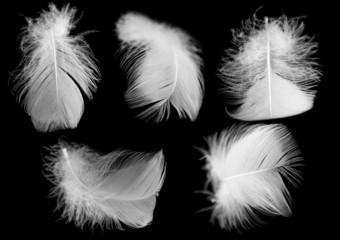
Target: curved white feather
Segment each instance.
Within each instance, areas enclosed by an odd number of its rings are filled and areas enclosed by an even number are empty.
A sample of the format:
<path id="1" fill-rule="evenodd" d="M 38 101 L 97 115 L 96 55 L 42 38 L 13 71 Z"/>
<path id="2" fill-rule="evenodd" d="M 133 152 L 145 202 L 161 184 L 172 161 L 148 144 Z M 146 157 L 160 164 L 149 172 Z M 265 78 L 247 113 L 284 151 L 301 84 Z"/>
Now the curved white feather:
<path id="1" fill-rule="evenodd" d="M 213 213 L 213 217 L 218 219 L 221 227 L 228 229 L 235 229 L 239 230 L 246 228 L 262 223 L 262 221 L 257 215 L 254 210 L 262 212 L 265 214 L 289 216 L 291 213 L 291 204 L 292 200 L 287 188 L 283 180 L 287 180 L 295 186 L 301 181 L 301 172 L 295 168 L 302 165 L 301 160 L 300 153 L 294 141 L 285 127 L 277 124 L 269 125 L 259 125 L 247 126 L 241 125 L 232 127 L 224 131 L 218 136 L 213 136 L 208 141 L 210 149 L 204 153 L 207 160 L 206 168 L 208 171 L 208 182 L 211 182 L 214 190 L 215 198 L 215 203 Z"/>
<path id="2" fill-rule="evenodd" d="M 104 155 L 100 155 L 85 147 L 77 147 L 65 146 L 63 147 L 59 145 L 51 149 L 54 156 L 48 166 L 50 177 L 56 186 L 52 193 L 57 196 L 59 200 L 58 207 L 64 206 L 63 217 L 66 217 L 70 221 L 74 220 L 75 224 L 81 227 L 87 222 L 92 226 L 97 224 L 111 228 L 115 225 L 117 229 L 122 229 L 121 222 L 128 226 L 137 228 L 144 227 L 152 221 L 154 208 L 156 203 L 156 197 L 163 183 L 165 175 L 165 168 L 164 157 L 162 151 L 155 154 L 149 153 L 134 153 L 127 151 L 117 151 Z"/>
<path id="3" fill-rule="evenodd" d="M 44 11 L 39 18 L 34 20 L 28 18 L 28 24 L 23 35 L 21 46 L 24 55 L 22 64 L 24 66 L 21 73 L 17 77 L 18 80 L 15 87 L 20 101 L 23 97 L 23 104 L 26 112 L 31 116 L 33 124 L 37 130 L 45 132 L 61 128 L 75 128 L 77 125 L 82 115 L 84 106 L 82 92 L 90 98 L 92 97 L 91 91 L 96 89 L 95 82 L 97 80 L 98 71 L 94 63 L 91 58 L 91 53 L 81 36 L 70 36 L 69 32 L 74 26 L 74 17 L 76 9 L 65 6 L 60 12 L 52 3 L 48 12 Z"/>
<path id="4" fill-rule="evenodd" d="M 156 122 L 169 117 L 171 104 L 177 111 L 180 118 L 185 117 L 189 117 L 192 121 L 196 119 L 201 105 L 203 92 L 203 79 L 200 69 L 202 61 L 198 54 L 199 50 L 194 41 L 188 35 L 178 28 L 174 28 L 164 24 L 153 21 L 142 15 L 133 13 L 129 13 L 122 16 L 117 23 L 116 30 L 119 38 L 122 42 L 122 49 L 126 51 L 122 65 L 127 69 L 129 84 L 126 94 L 126 100 L 131 108 L 135 108 L 144 107 L 145 109 L 137 117 L 144 119 L 152 119 Z"/>
<path id="5" fill-rule="evenodd" d="M 312 90 L 320 76 L 319 70 L 315 68 L 316 64 L 314 60 L 310 56 L 316 51 L 317 43 L 312 42 L 308 36 L 301 35 L 304 27 L 303 23 L 300 24 L 296 19 L 289 20 L 284 16 L 278 19 L 270 19 L 266 18 L 264 22 L 256 19 L 247 21 L 242 30 L 234 31 L 234 42 L 238 50 L 229 50 L 220 70 L 222 78 L 227 86 L 226 93 L 233 99 L 229 104 L 238 106 L 233 112 L 229 112 L 232 117 L 246 121 L 281 118 L 299 114 L 312 108 L 315 94 L 315 90 Z"/>

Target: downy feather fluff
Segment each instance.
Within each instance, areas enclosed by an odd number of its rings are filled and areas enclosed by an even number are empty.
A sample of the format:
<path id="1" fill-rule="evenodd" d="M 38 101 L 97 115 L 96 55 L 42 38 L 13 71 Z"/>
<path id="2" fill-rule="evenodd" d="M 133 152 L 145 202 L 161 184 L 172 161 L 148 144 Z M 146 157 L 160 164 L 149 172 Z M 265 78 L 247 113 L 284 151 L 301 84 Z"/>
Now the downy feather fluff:
<path id="1" fill-rule="evenodd" d="M 75 128 L 82 116 L 84 105 L 82 94 L 83 93 L 92 99 L 92 92 L 96 87 L 95 82 L 98 78 L 98 71 L 92 59 L 91 53 L 87 45 L 84 41 L 81 35 L 75 36 L 70 36 L 69 33 L 74 27 L 74 16 L 77 9 L 66 6 L 59 11 L 52 3 L 47 11 L 43 11 L 38 19 L 28 19 L 28 25 L 23 33 L 21 45 L 21 49 L 23 53 L 22 70 L 16 79 L 15 91 L 19 99 L 23 103 L 25 111 L 29 114 L 36 129 L 43 132 L 66 128 Z"/>
<path id="2" fill-rule="evenodd" d="M 270 215 L 279 215 L 288 216 L 292 213 L 291 208 L 292 198 L 285 184 L 284 179 L 296 186 L 302 180 L 301 173 L 296 167 L 302 165 L 300 153 L 294 141 L 285 127 L 277 124 L 269 125 L 262 125 L 258 124 L 252 126 L 236 125 L 224 131 L 218 136 L 214 136 L 208 139 L 209 147 L 209 151 L 204 151 L 207 162 L 206 168 L 208 172 L 208 183 L 211 183 L 214 191 L 213 195 L 214 209 L 212 215 L 213 219 L 217 218 L 221 227 L 230 230 L 234 229 L 239 230 L 250 228 L 263 222 L 255 211 Z"/>
<path id="3" fill-rule="evenodd" d="M 134 228 L 140 228 L 145 226 L 152 221 L 157 196 L 159 191 L 162 186 L 165 175 L 165 168 L 164 157 L 162 151 L 155 153 L 134 153 L 127 151 L 117 151 L 104 155 L 100 155 L 92 150 L 84 146 L 80 147 L 74 147 L 65 144 L 55 146 L 52 150 L 52 156 L 48 165 L 48 176 L 56 186 L 51 194 L 58 197 L 58 208 L 63 208 L 63 216 L 70 221 L 74 221 L 77 226 L 83 227 L 86 222 L 92 227 L 97 224 L 101 227 L 123 229 L 121 223 Z"/>
<path id="4" fill-rule="evenodd" d="M 311 41 L 312 39 L 302 34 L 304 26 L 303 23 L 299 23 L 297 19 L 290 20 L 283 15 L 280 19 L 271 19 L 265 18 L 264 22 L 256 19 L 245 22 L 243 29 L 233 32 L 234 42 L 238 49 L 229 50 L 220 70 L 221 77 L 227 86 L 226 91 L 231 100 L 229 104 L 238 106 L 234 111 L 229 111 L 230 115 L 235 118 L 248 121 L 281 118 L 296 115 L 306 111 L 312 108 L 315 94 L 313 88 L 319 78 L 320 74 L 315 61 L 311 56 L 316 50 L 318 44 Z"/>
<path id="5" fill-rule="evenodd" d="M 129 85 L 125 95 L 128 105 L 132 108 L 138 108 L 143 107 L 143 111 L 137 115 L 138 118 L 158 122 L 169 117 L 171 105 L 176 109 L 180 118 L 189 118 L 193 121 L 196 119 L 201 105 L 203 92 L 203 79 L 200 69 L 202 61 L 198 54 L 199 50 L 192 38 L 180 29 L 169 26 L 163 23 L 156 22 L 140 14 L 134 13 L 129 13 L 122 16 L 117 23 L 116 29 L 118 36 L 122 43 L 122 49 L 125 53 L 122 64 L 127 71 Z"/>

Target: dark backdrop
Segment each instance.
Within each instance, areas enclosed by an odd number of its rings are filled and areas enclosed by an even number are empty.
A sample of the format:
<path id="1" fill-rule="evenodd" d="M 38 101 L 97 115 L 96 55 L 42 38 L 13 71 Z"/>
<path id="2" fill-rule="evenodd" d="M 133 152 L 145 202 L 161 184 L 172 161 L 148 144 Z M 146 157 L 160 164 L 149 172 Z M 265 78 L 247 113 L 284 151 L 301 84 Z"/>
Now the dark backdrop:
<path id="1" fill-rule="evenodd" d="M 338 76 L 333 71 L 339 68 L 336 64 L 337 39 L 336 35 L 339 28 L 336 24 L 337 16 L 332 13 L 333 6 L 326 5 L 322 2 L 305 4 L 293 2 L 262 2 L 226 1 L 222 3 L 202 2 L 198 1 L 191 5 L 182 2 L 160 1 L 156 4 L 126 1 L 107 1 L 103 3 L 96 1 L 70 1 L 71 5 L 78 9 L 77 16 L 81 18 L 72 33 L 79 33 L 90 30 L 95 30 L 85 37 L 97 60 L 102 78 L 92 102 L 85 100 L 85 111 L 77 129 L 71 130 L 62 130 L 51 133 L 37 133 L 32 124 L 30 118 L 16 102 L 11 92 L 9 78 L 21 59 L 21 53 L 19 49 L 21 28 L 26 25 L 25 17 L 38 17 L 41 10 L 47 9 L 48 1 L 8 1 L 2 8 L 3 28 L 2 37 L 5 54 L 3 57 L 1 87 L 5 111 L 2 115 L 4 139 L 2 161 L 3 191 L 1 195 L 5 202 L 3 206 L 5 213 L 1 227 L 12 236 L 41 236 L 45 239 L 57 236 L 82 238 L 86 236 L 119 239 L 134 237 L 164 238 L 169 237 L 207 237 L 211 239 L 266 238 L 276 239 L 281 238 L 290 239 L 316 236 L 325 237 L 335 230 L 330 224 L 337 222 L 330 217 L 335 216 L 338 187 L 333 173 L 337 159 L 331 152 L 336 146 L 336 136 L 338 118 L 335 113 L 338 101 L 333 93 Z M 304 16 L 305 29 L 304 33 L 314 37 L 319 44 L 319 50 L 315 55 L 322 67 L 323 76 L 319 85 L 314 108 L 310 111 L 294 117 L 266 122 L 269 123 L 278 122 L 286 124 L 302 151 L 306 165 L 304 170 L 305 178 L 303 185 L 297 190 L 291 190 L 294 198 L 293 216 L 288 218 L 262 216 L 269 222 L 265 226 L 245 232 L 241 235 L 221 230 L 217 223 L 210 224 L 211 211 L 199 213 L 194 212 L 211 205 L 206 196 L 194 192 L 203 189 L 207 173 L 202 169 L 205 163 L 196 147 L 207 147 L 204 137 L 216 133 L 238 121 L 229 118 L 224 111 L 224 99 L 219 90 L 221 83 L 216 73 L 225 49 L 231 47 L 231 28 L 240 27 L 241 21 L 252 17 L 255 11 L 262 6 L 257 12 L 258 17 L 278 17 L 284 14 L 290 17 Z M 48 197 L 52 185 L 43 175 L 43 148 L 56 143 L 59 137 L 69 141 L 85 144 L 102 153 L 107 153 L 119 148 L 124 148 L 136 151 L 156 151 L 163 148 L 167 165 L 166 179 L 157 201 L 152 224 L 142 229 L 110 230 L 103 232 L 98 228 L 91 232 L 87 226 L 82 230 L 60 218 L 61 211 L 54 211 L 57 199 Z M 203 51 L 205 88 L 203 103 L 197 120 L 193 123 L 187 120 L 179 119 L 173 108 L 169 120 L 159 124 L 144 123 L 137 120 L 124 101 L 123 95 L 126 88 L 126 81 L 124 73 L 119 66 L 121 58 L 117 53 L 118 43 L 114 30 L 116 20 L 126 11 L 137 11 L 185 30 L 198 41 Z M 69 1 L 54 1 L 59 8 Z"/>

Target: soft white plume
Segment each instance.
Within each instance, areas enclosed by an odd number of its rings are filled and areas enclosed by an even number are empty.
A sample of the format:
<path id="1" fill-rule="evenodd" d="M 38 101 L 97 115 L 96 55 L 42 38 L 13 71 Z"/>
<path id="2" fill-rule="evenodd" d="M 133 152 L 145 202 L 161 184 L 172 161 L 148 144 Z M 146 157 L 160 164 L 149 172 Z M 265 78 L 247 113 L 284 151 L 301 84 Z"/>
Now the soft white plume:
<path id="1" fill-rule="evenodd" d="M 155 153 L 134 153 L 127 151 L 116 151 L 105 155 L 101 155 L 86 147 L 74 147 L 63 144 L 55 146 L 51 151 L 53 157 L 50 157 L 48 165 L 48 175 L 55 185 L 52 194 L 58 196 L 58 208 L 63 208 L 63 217 L 68 218 L 68 221 L 74 221 L 76 225 L 82 227 L 86 222 L 93 226 L 97 224 L 102 227 L 122 229 L 121 223 L 130 227 L 139 228 L 144 227 L 152 221 L 154 208 L 156 203 L 156 197 L 163 183 L 165 175 L 165 168 L 164 157 L 162 151 Z"/>
<path id="2" fill-rule="evenodd" d="M 81 35 L 75 36 L 70 36 L 69 33 L 74 27 L 74 16 L 77 9 L 66 6 L 60 11 L 51 3 L 48 11 L 43 11 L 38 19 L 28 19 L 28 25 L 23 33 L 21 48 L 24 56 L 22 62 L 23 68 L 20 74 L 17 76 L 15 89 L 19 99 L 23 103 L 25 110 L 31 117 L 33 123 L 36 129 L 43 132 L 66 128 L 75 128 L 77 125 L 82 115 L 84 106 L 82 92 L 90 98 L 92 98 L 92 93 L 96 88 L 95 81 L 98 80 L 98 71 L 92 59 L 91 52 Z"/>
<path id="3" fill-rule="evenodd" d="M 131 108 L 135 108 L 144 107 L 144 110 L 137 117 L 148 120 L 152 119 L 156 122 L 169 117 L 171 105 L 177 110 L 180 118 L 185 117 L 189 117 L 192 121 L 196 119 L 201 106 L 203 91 L 203 79 L 200 69 L 202 61 L 198 54 L 199 50 L 192 38 L 180 29 L 169 26 L 163 23 L 156 22 L 140 14 L 133 13 L 129 13 L 122 16 L 117 23 L 116 30 L 119 38 L 122 42 L 122 48 L 125 52 L 124 59 L 122 64 L 127 70 L 129 86 L 126 92 L 126 100 Z"/>
<path id="4" fill-rule="evenodd" d="M 310 56 L 316 51 L 317 45 L 312 39 L 302 33 L 304 27 L 303 23 L 299 23 L 297 19 L 288 19 L 284 16 L 278 19 L 271 19 L 265 18 L 264 22 L 256 19 L 247 21 L 244 25 L 243 29 L 233 32 L 235 45 L 238 49 L 227 51 L 227 55 L 220 70 L 221 77 L 227 86 L 226 93 L 231 100 L 229 104 L 238 106 L 234 111 L 229 111 L 230 115 L 235 118 L 248 121 L 281 118 L 299 114 L 312 108 L 316 91 L 312 89 L 316 84 L 320 76 L 320 72 L 316 67 L 316 61 Z"/>
<path id="5" fill-rule="evenodd" d="M 277 124 L 269 125 L 260 125 L 246 126 L 242 125 L 232 127 L 224 131 L 218 136 L 214 136 L 208 139 L 209 147 L 209 151 L 204 151 L 207 162 L 206 168 L 208 171 L 208 183 L 212 184 L 214 192 L 214 208 L 212 216 L 217 219 L 223 228 L 241 230 L 263 222 L 255 212 L 255 209 L 265 214 L 289 216 L 291 213 L 291 206 L 292 200 L 284 181 L 288 181 L 295 186 L 301 181 L 301 172 L 295 168 L 302 165 L 301 160 L 300 153 L 294 141 L 285 127 Z"/>

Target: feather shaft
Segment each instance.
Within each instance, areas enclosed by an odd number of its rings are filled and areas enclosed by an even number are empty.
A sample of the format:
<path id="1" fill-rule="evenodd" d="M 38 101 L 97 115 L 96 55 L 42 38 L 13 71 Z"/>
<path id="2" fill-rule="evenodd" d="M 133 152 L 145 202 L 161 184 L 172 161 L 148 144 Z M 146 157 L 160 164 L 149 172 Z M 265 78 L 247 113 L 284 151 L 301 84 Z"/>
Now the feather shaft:
<path id="1" fill-rule="evenodd" d="M 269 108 L 270 118 L 274 117 L 273 116 L 272 109 L 272 98 L 271 93 L 272 95 L 271 82 L 271 63 L 270 46 L 270 36 L 268 30 L 267 32 L 267 47 L 266 52 L 267 58 L 266 56 L 267 62 L 267 70 L 268 86 L 269 104 Z M 268 19 L 266 16 L 265 21 L 266 28 L 268 28 Z"/>

